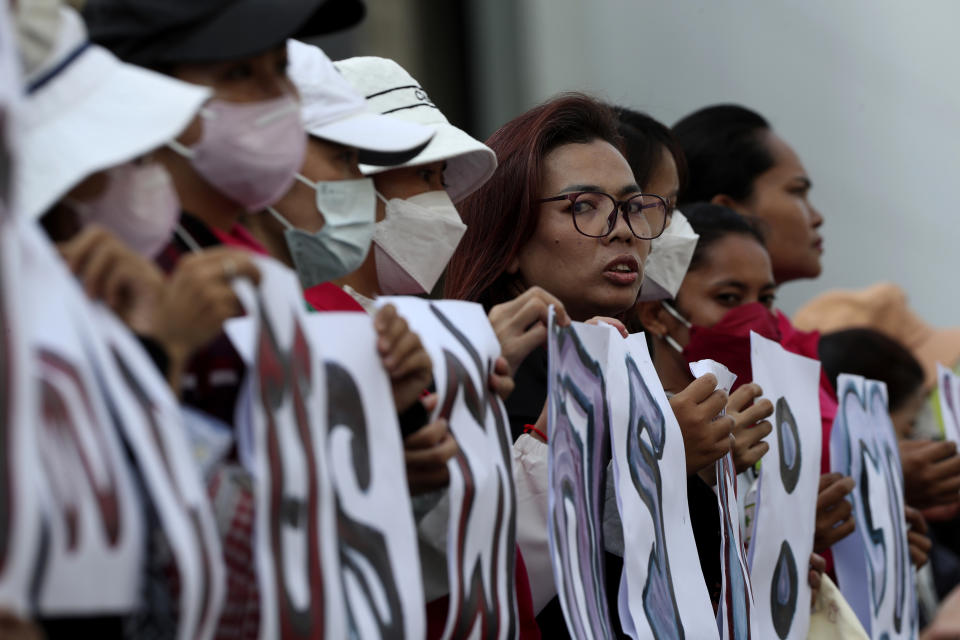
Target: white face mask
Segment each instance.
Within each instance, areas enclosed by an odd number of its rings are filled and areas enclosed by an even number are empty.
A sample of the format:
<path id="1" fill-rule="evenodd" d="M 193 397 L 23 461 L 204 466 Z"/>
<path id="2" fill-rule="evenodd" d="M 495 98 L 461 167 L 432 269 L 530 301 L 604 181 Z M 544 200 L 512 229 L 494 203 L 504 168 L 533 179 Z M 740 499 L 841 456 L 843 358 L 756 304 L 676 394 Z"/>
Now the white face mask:
<path id="1" fill-rule="evenodd" d="M 376 201 L 372 178 L 365 178 L 352 180 L 312 182 L 298 174 L 296 179 L 315 189 L 317 210 L 324 216 L 324 225 L 316 234 L 296 228 L 272 207 L 267 210 L 286 227 L 285 236 L 292 260 L 302 285 L 306 289 L 345 276 L 359 268 L 364 262 L 373 237 L 376 215 Z"/>
<path id="2" fill-rule="evenodd" d="M 102 194 L 92 201 L 87 202 L 69 201 L 69 205 L 77 212 L 84 224 L 95 223 L 101 225 L 114 233 L 128 246 L 144 257 L 153 258 L 169 241 L 180 214 L 180 203 L 170 175 L 159 162 L 150 161 L 141 163 L 128 162 L 107 170 L 108 183 Z"/>
<path id="3" fill-rule="evenodd" d="M 644 278 L 638 300 L 644 301 L 670 299 L 675 298 L 685 276 L 697 244 L 699 237 L 693 230 L 688 221 L 679 210 L 674 210 L 669 225 L 660 237 L 653 239 L 651 252 L 644 264 Z"/>
<path id="4" fill-rule="evenodd" d="M 419 194 L 408 199 L 392 199 L 388 201 L 378 193 L 378 197 L 387 204 L 385 219 L 377 223 L 374 235 L 374 241 L 378 280 L 382 293 L 389 295 L 404 295 L 428 293 L 433 289 L 467 229 L 446 191 L 440 190 Z"/>

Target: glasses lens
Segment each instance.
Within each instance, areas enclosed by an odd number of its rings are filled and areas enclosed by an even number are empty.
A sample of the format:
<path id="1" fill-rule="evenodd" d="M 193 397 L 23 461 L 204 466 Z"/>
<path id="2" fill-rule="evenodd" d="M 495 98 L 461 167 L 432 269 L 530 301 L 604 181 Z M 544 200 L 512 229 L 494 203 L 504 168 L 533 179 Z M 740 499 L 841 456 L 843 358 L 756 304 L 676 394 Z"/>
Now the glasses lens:
<path id="1" fill-rule="evenodd" d="M 642 239 L 652 239 L 657 237 L 664 231 L 667 214 L 667 207 L 665 201 L 658 196 L 649 194 L 640 194 L 628 200 L 624 207 L 633 234 Z"/>
<path id="2" fill-rule="evenodd" d="M 606 194 L 593 192 L 585 192 L 578 195 L 574 201 L 572 207 L 575 226 L 580 233 L 593 237 L 603 237 L 609 233 L 609 218 L 616 205 L 612 198 Z"/>

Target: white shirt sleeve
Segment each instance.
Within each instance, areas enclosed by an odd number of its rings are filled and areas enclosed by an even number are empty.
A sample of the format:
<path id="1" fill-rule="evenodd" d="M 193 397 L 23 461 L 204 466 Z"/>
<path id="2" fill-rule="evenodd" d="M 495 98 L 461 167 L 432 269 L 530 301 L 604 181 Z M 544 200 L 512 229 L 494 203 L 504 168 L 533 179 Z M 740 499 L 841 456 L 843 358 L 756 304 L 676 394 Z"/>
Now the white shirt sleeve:
<path id="1" fill-rule="evenodd" d="M 538 614 L 550 600 L 557 595 L 553 574 L 548 537 L 548 448 L 547 444 L 525 433 L 519 437 L 513 447 L 513 469 L 516 487 L 517 503 L 517 542 L 520 548 L 528 574 L 532 596 L 534 612 Z"/>

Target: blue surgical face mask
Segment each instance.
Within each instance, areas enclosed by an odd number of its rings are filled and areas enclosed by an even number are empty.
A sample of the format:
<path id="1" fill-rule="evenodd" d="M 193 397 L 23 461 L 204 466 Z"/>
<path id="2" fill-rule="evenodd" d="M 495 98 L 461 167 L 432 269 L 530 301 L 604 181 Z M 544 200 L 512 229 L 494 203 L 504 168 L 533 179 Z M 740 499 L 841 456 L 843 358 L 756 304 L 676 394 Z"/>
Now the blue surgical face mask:
<path id="1" fill-rule="evenodd" d="M 340 278 L 358 269 L 363 263 L 371 244 L 376 222 L 376 198 L 372 179 L 368 178 L 337 181 L 312 182 L 300 175 L 296 175 L 298 180 L 314 189 L 316 194 L 316 207 L 324 219 L 324 225 L 320 231 L 313 233 L 296 228 L 277 211 L 272 208 L 266 209 L 287 228 L 284 233 L 290 254 L 302 285 L 305 289 Z"/>

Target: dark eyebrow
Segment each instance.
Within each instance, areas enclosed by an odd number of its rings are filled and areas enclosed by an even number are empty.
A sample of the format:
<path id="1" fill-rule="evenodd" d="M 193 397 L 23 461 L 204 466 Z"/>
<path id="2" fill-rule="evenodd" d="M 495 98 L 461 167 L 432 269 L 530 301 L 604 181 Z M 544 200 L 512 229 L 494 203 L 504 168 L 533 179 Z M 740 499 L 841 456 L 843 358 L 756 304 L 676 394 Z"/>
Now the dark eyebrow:
<path id="1" fill-rule="evenodd" d="M 737 280 L 727 280 L 715 283 L 711 286 L 718 287 L 733 287 L 738 289 L 743 290 L 747 289 L 747 285 Z"/>
<path id="2" fill-rule="evenodd" d="M 632 184 L 625 186 L 621 188 L 618 194 L 621 197 L 638 193 L 642 191 L 638 184 L 632 182 Z"/>
<path id="3" fill-rule="evenodd" d="M 589 191 L 594 192 L 603 192 L 602 188 L 596 185 L 574 184 L 566 186 L 557 193 L 564 193 L 587 192 Z"/>

